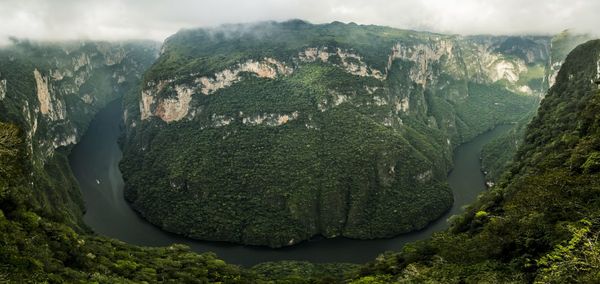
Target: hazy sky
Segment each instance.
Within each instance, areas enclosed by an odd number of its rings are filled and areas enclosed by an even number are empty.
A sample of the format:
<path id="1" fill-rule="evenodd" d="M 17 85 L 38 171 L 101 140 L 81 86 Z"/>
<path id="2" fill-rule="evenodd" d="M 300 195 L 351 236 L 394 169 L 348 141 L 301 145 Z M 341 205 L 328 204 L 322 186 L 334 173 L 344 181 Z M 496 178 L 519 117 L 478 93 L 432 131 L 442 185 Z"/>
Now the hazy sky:
<path id="1" fill-rule="evenodd" d="M 463 34 L 545 34 L 556 33 L 568 28 L 583 32 L 598 33 L 594 29 L 600 29 L 600 0 L 366 0 L 221 0 L 217 1 L 191 0 L 133 0 L 129 1 L 109 0 L 0 0 L 0 43 L 5 42 L 8 36 L 37 39 L 112 39 L 145 38 L 162 40 L 181 28 L 190 27 L 213 26 L 225 23 L 251 22 L 269 20 L 279 21 L 294 18 L 303 19 L 315 23 L 336 21 L 384 25 L 400 28 Z"/>

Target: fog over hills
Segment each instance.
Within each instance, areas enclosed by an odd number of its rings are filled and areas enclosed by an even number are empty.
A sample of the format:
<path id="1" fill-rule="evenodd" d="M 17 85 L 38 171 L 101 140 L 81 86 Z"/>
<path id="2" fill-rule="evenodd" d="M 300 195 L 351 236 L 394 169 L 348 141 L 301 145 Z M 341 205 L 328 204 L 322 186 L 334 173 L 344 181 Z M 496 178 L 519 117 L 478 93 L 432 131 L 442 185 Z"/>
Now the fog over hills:
<path id="1" fill-rule="evenodd" d="M 600 2 L 593 0 L 534 0 L 530 1 L 508 0 L 479 1 L 475 0 L 412 0 L 402 1 L 380 0 L 367 1 L 351 0 L 279 0 L 235 1 L 231 0 L 209 1 L 180 0 L 172 1 L 142 0 L 122 1 L 115 0 L 97 1 L 86 0 L 80 1 L 70 0 L 45 1 L 41 0 L 1 0 L 0 5 L 0 43 L 7 43 L 10 36 L 46 40 L 83 39 L 103 40 L 148 39 L 162 40 L 182 28 L 214 26 L 226 23 L 252 22 L 271 20 L 281 21 L 298 17 L 316 24 L 337 21 L 390 26 L 395 28 L 421 30 L 446 33 L 473 34 L 555 34 L 565 29 L 572 29 L 577 32 L 595 33 L 594 28 L 600 21 L 596 14 L 600 7 Z"/>

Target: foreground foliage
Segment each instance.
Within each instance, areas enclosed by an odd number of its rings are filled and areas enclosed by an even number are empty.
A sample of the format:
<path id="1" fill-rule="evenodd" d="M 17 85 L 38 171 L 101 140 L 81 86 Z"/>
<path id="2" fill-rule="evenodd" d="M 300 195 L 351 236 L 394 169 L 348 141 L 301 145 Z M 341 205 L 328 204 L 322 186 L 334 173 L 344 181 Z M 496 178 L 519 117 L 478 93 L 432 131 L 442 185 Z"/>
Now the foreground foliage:
<path id="1" fill-rule="evenodd" d="M 28 162 L 21 130 L 15 125 L 0 123 L 0 161 L 2 165 L 0 172 L 0 266 L 0 280 L 19 282 L 25 279 L 31 283 L 50 282 L 98 282 L 102 283 L 156 281 L 169 282 L 169 279 L 177 279 L 177 282 L 200 283 L 218 281 L 237 282 L 243 277 L 240 268 L 226 264 L 211 254 L 198 254 L 190 252 L 188 247 L 178 245 L 162 248 L 144 248 L 132 246 L 119 241 L 77 233 L 69 226 L 60 222 L 52 221 L 52 216 L 43 216 L 44 212 L 33 210 L 31 200 L 33 192 L 27 177 L 31 166 Z"/>

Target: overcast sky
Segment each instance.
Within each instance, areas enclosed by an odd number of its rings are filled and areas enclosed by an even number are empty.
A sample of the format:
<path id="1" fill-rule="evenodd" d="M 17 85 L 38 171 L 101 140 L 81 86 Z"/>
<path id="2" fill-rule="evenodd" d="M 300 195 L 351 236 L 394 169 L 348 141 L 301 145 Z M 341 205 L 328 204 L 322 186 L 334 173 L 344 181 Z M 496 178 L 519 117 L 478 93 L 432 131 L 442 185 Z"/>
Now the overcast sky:
<path id="1" fill-rule="evenodd" d="M 194 0 L 36 0 L 0 0 L 0 44 L 10 37 L 52 40 L 60 39 L 139 39 L 144 38 L 162 40 L 181 28 L 211 26 L 227 23 L 251 22 L 269 20 L 279 21 L 294 18 L 304 19 L 314 23 L 322 23 L 336 21 L 383 25 L 400 28 L 462 34 L 551 34 L 567 29 L 598 34 L 594 29 L 600 30 L 600 0 L 365 0 L 220 0 L 216 1 Z"/>

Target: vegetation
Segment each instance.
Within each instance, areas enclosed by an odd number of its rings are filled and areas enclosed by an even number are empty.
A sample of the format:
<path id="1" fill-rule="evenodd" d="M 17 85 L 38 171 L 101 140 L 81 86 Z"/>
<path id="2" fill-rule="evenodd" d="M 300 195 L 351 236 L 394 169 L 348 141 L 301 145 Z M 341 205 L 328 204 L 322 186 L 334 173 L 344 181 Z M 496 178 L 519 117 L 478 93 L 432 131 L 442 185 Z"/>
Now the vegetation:
<path id="1" fill-rule="evenodd" d="M 246 269 L 224 263 L 212 254 L 197 254 L 180 245 L 158 248 L 142 248 L 87 233 L 77 222 L 81 217 L 78 198 L 65 158 L 68 149 L 57 150 L 51 157 L 32 151 L 28 134 L 30 122 L 21 115 L 16 107 L 20 95 L 32 96 L 31 65 L 1 63 L 1 68 L 13 68 L 25 76 L 10 87 L 15 96 L 0 104 L 4 122 L 0 123 L 0 282 L 63 283 L 199 283 L 214 282 L 237 283 L 388 283 L 392 282 L 425 283 L 528 283 L 593 283 L 599 280 L 600 187 L 600 93 L 593 81 L 597 76 L 596 62 L 600 55 L 600 41 L 592 41 L 579 47 L 568 56 L 557 78 L 557 83 L 544 99 L 536 116 L 526 128 L 522 146 L 497 186 L 484 194 L 461 215 L 453 218 L 450 230 L 435 234 L 432 238 L 407 245 L 401 252 L 390 252 L 363 266 L 296 262 L 267 263 Z M 390 111 L 384 106 L 354 104 L 364 99 L 360 92 L 348 102 L 311 117 L 323 131 L 314 135 L 300 130 L 309 117 L 301 117 L 278 128 L 262 126 L 250 130 L 237 123 L 220 128 L 199 129 L 191 127 L 196 121 L 184 121 L 167 125 L 154 120 L 123 143 L 131 149 L 144 147 L 159 158 L 140 161 L 152 174 L 170 177 L 160 194 L 190 190 L 189 176 L 207 184 L 221 182 L 228 174 L 241 178 L 228 180 L 241 188 L 252 188 L 247 181 L 263 182 L 268 190 L 289 199 L 270 198 L 274 210 L 286 203 L 296 214 L 308 206 L 302 199 L 307 192 L 276 191 L 296 180 L 282 172 L 300 163 L 308 171 L 321 170 L 320 174 L 296 184 L 294 188 L 307 187 L 319 182 L 334 193 L 328 203 L 336 203 L 336 184 L 352 185 L 361 179 L 375 182 L 388 199 L 402 193 L 406 199 L 422 197 L 396 183 L 415 173 L 438 162 L 442 165 L 432 170 L 433 179 L 423 187 L 441 193 L 441 203 L 446 189 L 439 177 L 449 166 L 446 139 L 461 141 L 496 124 L 518 121 L 526 109 L 523 104 L 536 104 L 530 98 L 505 91 L 499 85 L 454 81 L 449 88 L 468 88 L 468 97 L 444 98 L 436 88 L 412 90 L 411 103 L 427 103 L 427 109 L 401 115 L 403 126 L 386 127 L 380 120 Z M 233 106 L 263 111 L 263 104 L 292 111 L 315 104 L 314 99 L 329 95 L 318 92 L 324 83 L 339 89 L 354 81 L 334 68 L 315 64 L 288 78 L 270 82 L 252 77 L 214 97 L 206 97 L 206 107 L 221 113 Z M 219 193 L 231 197 L 231 204 L 216 199 L 213 210 L 238 215 L 237 207 L 251 201 L 251 194 L 220 189 Z M 373 158 L 377 150 L 402 157 L 402 164 L 395 160 L 397 168 L 406 167 L 404 172 L 394 171 L 394 179 L 381 178 L 379 167 L 388 168 L 390 161 Z M 163 156 L 154 149 L 177 142 L 196 143 L 205 160 L 192 149 L 169 149 Z M 257 164 L 235 145 L 275 164 Z M 290 105 L 282 104 L 275 94 L 283 89 L 290 94 Z M 401 90 L 407 82 L 398 77 L 387 88 Z M 384 202 L 381 208 L 357 213 L 377 216 L 377 210 L 391 212 Z M 217 168 L 209 163 L 217 159 L 229 162 L 229 166 Z M 344 84 L 336 85 L 323 76 L 336 76 Z M 208 141 L 230 140 L 232 144 L 209 145 Z M 251 166 L 259 166 L 256 176 L 244 170 Z M 226 92 L 260 90 L 235 96 Z M 478 120 L 475 108 L 488 115 Z M 343 147 L 352 147 L 359 152 L 342 151 Z M 392 226 L 402 226 L 393 221 L 382 219 Z M 123 168 L 132 167 L 131 161 L 124 161 Z M 446 127 L 449 118 L 456 128 Z M 283 179 L 280 185 L 274 183 L 275 177 Z M 403 190 L 389 193 L 396 185 Z M 359 199 L 376 197 L 358 194 Z M 45 157 L 41 168 L 38 162 L 41 157 Z M 170 161 L 173 168 L 162 166 Z M 138 194 L 138 187 L 128 194 Z M 319 149 L 305 150 L 306 145 Z M 508 117 L 496 116 L 504 111 Z M 7 78 L 3 70 L 0 79 Z M 128 96 L 125 103 L 134 101 Z M 35 102 L 30 96 L 24 100 Z"/>
<path id="2" fill-rule="evenodd" d="M 29 172 L 32 189 L 36 192 L 30 195 L 30 203 L 42 216 L 53 216 L 53 219 L 70 225 L 79 230 L 86 230 L 81 218 L 84 208 L 77 183 L 69 170 L 67 158 L 68 147 L 55 150 L 55 144 L 68 144 L 68 136 L 80 137 L 97 111 L 138 84 L 141 74 L 155 58 L 156 44 L 151 42 L 125 42 L 121 43 L 89 42 L 44 43 L 24 41 L 16 41 L 15 43 L 0 49 L 0 80 L 6 82 L 6 97 L 0 102 L 0 121 L 9 121 L 19 126 L 27 137 L 27 154 L 32 164 Z M 55 111 L 64 111 L 65 118 L 54 120 L 41 113 L 34 75 L 36 69 L 47 82 L 52 104 L 57 106 Z M 91 101 L 84 102 L 85 95 L 90 97 Z"/>
<path id="3" fill-rule="evenodd" d="M 176 278 L 177 282 L 200 283 L 219 281 L 235 282 L 240 280 L 243 275 L 238 267 L 228 265 L 211 254 L 200 254 L 191 253 L 188 248 L 178 245 L 162 248 L 146 248 L 136 247 L 114 240 L 77 233 L 60 219 L 53 216 L 46 216 L 31 206 L 30 200 L 36 192 L 28 181 L 32 165 L 28 161 L 22 132 L 13 124 L 0 123 L 0 161 L 2 165 L 0 172 L 0 261 L 0 281 L 19 282 L 25 280 L 32 283 L 73 283 L 77 282 L 96 283 L 137 283 L 147 281 L 153 282 L 159 279 L 164 282 L 171 282 Z M 59 186 L 53 190 L 62 190 Z"/>
<path id="4" fill-rule="evenodd" d="M 203 129 L 198 127 L 198 121 L 182 122 L 157 129 L 149 125 L 135 134 L 143 139 L 143 154 L 130 149 L 121 166 L 126 178 L 127 198 L 151 221 L 170 231 L 186 234 L 195 238 L 277 246 L 303 240 L 319 233 L 329 236 L 342 235 L 359 238 L 386 237 L 424 227 L 430 221 L 441 215 L 452 202 L 450 190 L 441 182 L 447 170 L 441 167 L 421 182 L 413 178 L 431 170 L 432 161 L 420 151 L 431 148 L 433 153 L 445 151 L 440 146 L 424 141 L 424 137 L 409 133 L 403 136 L 378 123 L 349 104 L 344 104 L 325 112 L 314 111 L 317 93 L 306 85 L 291 85 L 304 73 L 298 73 L 287 81 L 267 82 L 257 79 L 249 80 L 229 88 L 218 96 L 206 98 L 204 113 L 208 116 L 221 110 L 230 115 L 240 111 L 244 113 L 256 113 L 260 106 L 267 113 L 272 111 L 310 113 L 279 127 L 263 126 L 247 127 L 239 121 L 224 127 Z M 444 165 L 445 156 L 434 156 L 435 160 Z M 315 124 L 319 129 L 307 129 L 305 124 Z M 325 73 L 321 80 L 330 80 Z M 148 142 L 145 137 L 153 137 Z"/>
<path id="5" fill-rule="evenodd" d="M 557 78 L 557 82 L 542 102 L 537 115 L 527 127 L 524 142 L 508 171 L 501 180 L 500 184 L 481 196 L 477 202 L 468 208 L 465 214 L 454 217 L 450 231 L 435 234 L 431 240 L 416 243 L 407 247 L 400 253 L 391 253 L 366 266 L 362 273 L 367 277 L 379 277 L 383 274 L 394 281 L 484 282 L 593 283 L 600 279 L 598 262 L 599 256 L 598 244 L 600 204 L 597 197 L 600 192 L 597 162 L 600 132 L 600 93 L 596 85 L 589 80 L 597 77 L 596 60 L 600 54 L 600 41 L 592 41 L 576 48 L 567 58 Z"/>
<path id="6" fill-rule="evenodd" d="M 362 56 L 366 63 L 380 70 L 384 70 L 387 64 L 387 55 L 392 47 L 400 38 L 407 42 L 429 38 L 430 36 L 447 37 L 443 35 L 420 32 L 415 32 L 373 25 L 368 26 L 335 22 L 323 25 L 314 25 L 301 20 L 293 20 L 285 22 L 266 22 L 251 24 L 237 24 L 225 25 L 211 29 L 189 29 L 183 30 L 165 40 L 164 52 L 154 65 L 145 75 L 145 81 L 154 81 L 160 78 L 164 79 L 195 73 L 202 75 L 211 75 L 235 64 L 250 59 L 259 60 L 265 57 L 272 57 L 287 62 L 292 62 L 300 50 L 309 47 L 327 47 L 347 49 L 355 51 Z"/>
<path id="7" fill-rule="evenodd" d="M 486 174 L 486 179 L 489 181 L 495 182 L 499 180 L 501 176 L 510 166 L 514 155 L 522 144 L 527 126 L 536 113 L 534 110 L 517 122 L 512 123 L 513 127 L 504 134 L 484 146 L 481 154 L 482 168 Z"/>
<path id="8" fill-rule="evenodd" d="M 190 113 L 183 120 L 166 122 L 156 117 L 140 120 L 140 93 L 133 93 L 125 99 L 125 107 L 131 116 L 123 141 L 124 157 L 121 164 L 126 186 L 126 198 L 146 219 L 166 230 L 202 240 L 217 240 L 275 247 L 291 245 L 316 235 L 365 239 L 388 237 L 420 229 L 443 214 L 452 204 L 452 194 L 445 182 L 447 172 L 451 169 L 451 155 L 453 147 L 497 125 L 518 121 L 536 106 L 536 97 L 511 92 L 503 82 L 460 77 L 468 72 L 465 62 L 455 63 L 446 57 L 455 56 L 466 61 L 458 52 L 430 60 L 424 71 L 413 58 L 390 60 L 390 51 L 395 44 L 415 49 L 423 48 L 426 56 L 444 49 L 442 39 L 450 41 L 459 48 L 472 48 L 454 37 L 380 27 L 338 23 L 314 25 L 299 21 L 291 21 L 181 31 L 166 41 L 161 56 L 145 75 L 143 87 L 165 79 L 168 86 L 152 95 L 157 102 L 165 98 L 176 99 L 176 86 L 197 87 L 196 76 L 209 76 L 249 59 L 274 58 L 294 68 L 291 74 L 274 78 L 261 78 L 249 73 L 242 74 L 242 79 L 209 95 L 195 94 L 189 106 Z M 331 54 L 327 61 L 304 61 L 297 55 L 306 49 L 324 47 L 359 54 L 352 64 L 363 64 L 386 73 L 384 79 L 356 75 L 344 69 L 339 54 Z M 268 115 L 296 115 L 284 124 L 278 125 L 244 123 L 249 118 L 259 118 Z M 428 79 L 426 83 L 417 83 L 419 75 Z M 532 72 L 527 80 L 544 73 Z M 526 48 L 540 48 L 536 42 Z"/>

